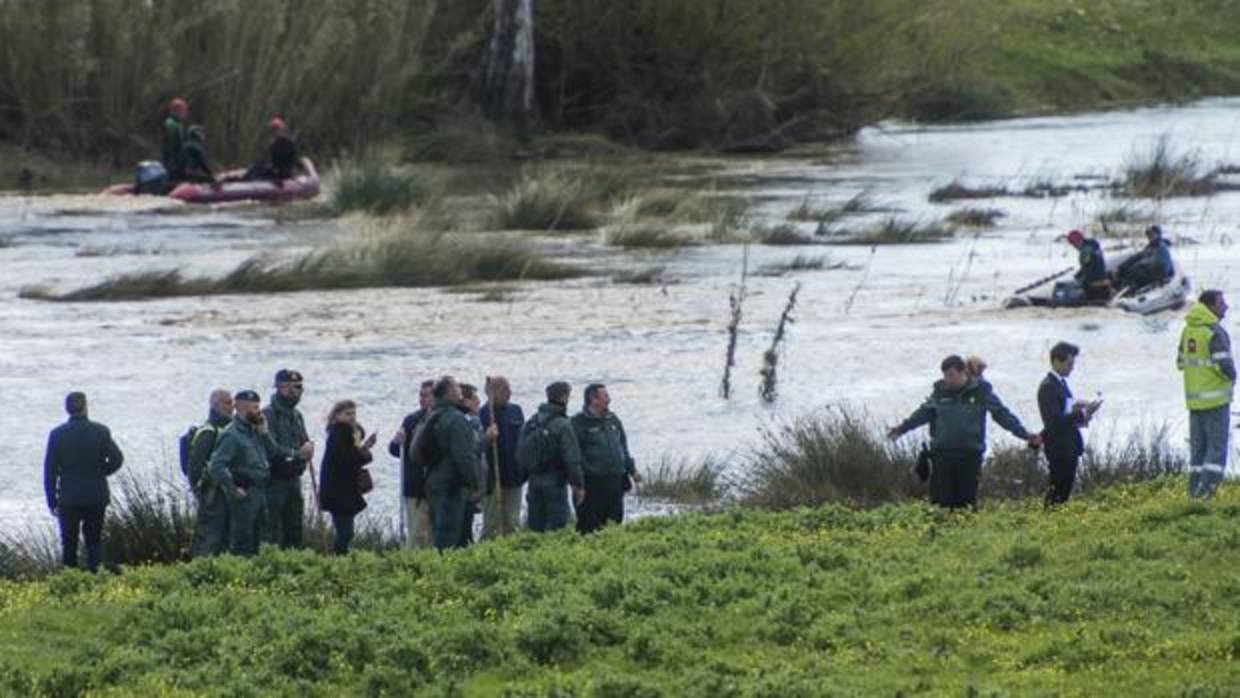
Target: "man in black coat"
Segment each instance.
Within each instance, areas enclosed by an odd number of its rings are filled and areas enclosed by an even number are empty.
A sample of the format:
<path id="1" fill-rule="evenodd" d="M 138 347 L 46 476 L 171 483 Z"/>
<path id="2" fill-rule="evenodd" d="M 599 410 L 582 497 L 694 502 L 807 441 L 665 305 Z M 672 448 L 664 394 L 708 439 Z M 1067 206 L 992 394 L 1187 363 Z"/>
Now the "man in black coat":
<path id="1" fill-rule="evenodd" d="M 106 507 L 111 500 L 106 478 L 120 469 L 124 460 L 107 427 L 89 420 L 87 416 L 87 401 L 84 393 L 74 392 L 66 396 L 65 407 L 70 420 L 52 431 L 49 437 L 44 466 L 44 480 L 46 499 L 52 515 L 58 518 L 61 531 L 63 564 L 67 567 L 77 567 L 79 534 L 85 538 L 88 568 L 93 572 L 98 570 L 102 555 L 102 531 Z"/>
<path id="2" fill-rule="evenodd" d="M 1074 485 L 1079 459 L 1083 452 L 1083 439 L 1079 430 L 1086 426 L 1100 405 L 1100 401 L 1088 403 L 1074 400 L 1066 378 L 1072 373 L 1079 348 L 1067 342 L 1058 342 L 1050 351 L 1051 370 L 1039 385 L 1038 404 L 1043 423 L 1043 444 L 1049 466 L 1050 480 L 1046 500 L 1047 507 L 1067 502 Z"/>

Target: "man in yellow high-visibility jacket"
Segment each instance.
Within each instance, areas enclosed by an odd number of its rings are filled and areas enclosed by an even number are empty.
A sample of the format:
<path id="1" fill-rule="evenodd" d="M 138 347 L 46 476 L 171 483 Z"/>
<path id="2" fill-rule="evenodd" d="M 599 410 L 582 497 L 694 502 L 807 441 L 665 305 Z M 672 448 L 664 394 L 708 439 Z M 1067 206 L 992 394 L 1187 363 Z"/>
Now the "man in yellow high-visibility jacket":
<path id="1" fill-rule="evenodd" d="M 1183 372 L 1186 401 L 1190 417 L 1189 495 L 1193 497 L 1211 497 L 1224 475 L 1228 456 L 1230 409 L 1237 374 L 1228 335 L 1221 323 L 1228 308 L 1220 290 L 1206 290 L 1187 314 L 1185 327 L 1180 338 L 1177 366 Z"/>

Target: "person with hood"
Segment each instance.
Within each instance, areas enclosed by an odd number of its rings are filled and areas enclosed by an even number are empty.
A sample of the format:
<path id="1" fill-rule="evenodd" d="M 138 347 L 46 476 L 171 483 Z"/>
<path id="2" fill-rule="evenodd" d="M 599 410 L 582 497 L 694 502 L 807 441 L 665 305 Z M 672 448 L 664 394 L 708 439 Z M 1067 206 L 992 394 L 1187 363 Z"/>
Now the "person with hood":
<path id="1" fill-rule="evenodd" d="M 1189 496 L 1196 498 L 1210 498 L 1225 474 L 1229 448 L 1230 408 L 1237 374 L 1228 334 L 1222 324 L 1228 308 L 1222 291 L 1213 289 L 1202 293 L 1197 302 L 1188 312 L 1179 343 L 1177 366 L 1182 373 L 1190 426 Z"/>
<path id="2" fill-rule="evenodd" d="M 889 430 L 888 436 L 892 441 L 923 425 L 930 425 L 931 445 L 930 499 L 932 503 L 946 508 L 976 507 L 979 477 L 986 446 L 986 420 L 988 414 L 1002 427 L 1034 448 L 1041 446 L 1041 437 L 1028 432 L 1017 417 L 1009 411 L 986 381 L 969 376 L 964 359 L 957 355 L 950 355 L 941 362 L 942 379 L 934 384 L 932 392 L 923 405 L 899 425 Z"/>
<path id="3" fill-rule="evenodd" d="M 72 391 L 65 397 L 65 409 L 69 417 L 68 421 L 52 430 L 49 436 L 44 463 L 44 485 L 47 504 L 50 512 L 59 522 L 62 547 L 62 562 L 65 567 L 78 567 L 78 538 L 85 540 L 88 570 L 95 573 L 102 563 L 102 535 L 106 508 L 111 501 L 107 478 L 119 470 L 125 458 L 114 441 L 107 427 L 88 418 L 86 394 Z"/>
<path id="4" fill-rule="evenodd" d="M 330 514 L 335 534 L 333 552 L 339 555 L 347 554 L 355 531 L 355 517 L 367 507 L 361 484 L 362 470 L 372 459 L 371 451 L 376 441 L 376 434 L 365 435 L 365 431 L 357 421 L 356 403 L 351 400 L 336 402 L 328 416 L 327 438 L 319 475 L 319 507 Z"/>
<path id="5" fill-rule="evenodd" d="M 1067 240 L 1078 252 L 1080 267 L 1074 278 L 1084 291 L 1086 300 L 1108 300 L 1111 296 L 1111 287 L 1101 246 L 1096 239 L 1086 237 L 1082 231 L 1074 229 L 1068 233 Z"/>

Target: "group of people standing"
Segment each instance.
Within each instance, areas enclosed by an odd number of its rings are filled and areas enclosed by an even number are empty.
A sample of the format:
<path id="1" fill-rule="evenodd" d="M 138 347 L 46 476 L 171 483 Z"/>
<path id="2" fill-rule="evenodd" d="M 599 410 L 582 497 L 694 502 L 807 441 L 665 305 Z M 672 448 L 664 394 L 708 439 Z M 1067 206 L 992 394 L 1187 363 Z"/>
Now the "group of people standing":
<path id="1" fill-rule="evenodd" d="M 937 505 L 953 508 L 976 506 L 979 479 L 986 448 L 987 416 L 1034 449 L 1044 448 L 1049 474 L 1046 506 L 1062 504 L 1071 496 L 1084 446 L 1081 429 L 1086 428 L 1102 404 L 1101 399 L 1090 401 L 1075 398 L 1068 382 L 1081 349 L 1061 341 L 1050 348 L 1050 370 L 1038 386 L 1037 400 L 1043 428 L 1039 433 L 1030 432 L 1012 412 L 1006 408 L 984 375 L 985 364 L 976 359 L 967 360 L 952 354 L 941 362 L 942 379 L 935 383 L 927 400 L 905 420 L 888 431 L 892 441 L 922 426 L 929 425 L 930 439 L 925 467 L 919 466 L 919 475 L 929 480 L 930 500 Z M 1206 290 L 1187 313 L 1178 346 L 1177 367 L 1182 373 L 1190 430 L 1189 495 L 1198 498 L 1210 498 L 1224 477 L 1229 450 L 1230 410 L 1237 375 L 1228 332 L 1222 325 L 1228 307 L 1221 290 Z"/>
<path id="2" fill-rule="evenodd" d="M 503 376 L 486 379 L 484 406 L 478 388 L 446 376 L 420 384 L 418 409 L 407 415 L 387 445 L 389 453 L 399 460 L 405 544 L 411 547 L 457 548 L 472 543 L 475 516 L 482 513 L 482 539 L 517 531 L 524 499 L 529 530 L 540 532 L 565 528 L 575 512 L 577 530 L 587 533 L 624 519 L 624 495 L 641 481 L 630 453 L 624 426 L 613 411 L 606 386 L 596 382 L 585 387 L 581 411 L 569 417 L 570 384 L 551 382 L 536 413 L 527 418 Z M 305 509 L 302 476 L 310 469 L 316 450 L 298 406 L 305 386 L 300 372 L 284 369 L 275 374 L 275 391 L 265 409 L 257 392 L 216 390 L 210 395 L 208 420 L 182 437 L 183 467 L 198 504 L 191 555 L 253 555 L 263 541 L 287 548 L 301 547 Z M 984 376 L 985 362 L 953 355 L 941 361 L 942 378 L 922 405 L 887 434 L 892 440 L 928 424 L 931 438 L 922 474 L 928 480 L 931 502 L 948 508 L 975 507 L 986 442 L 987 416 L 1034 449 L 1044 448 L 1049 467 L 1048 507 L 1070 499 L 1085 443 L 1081 435 L 1103 403 L 1076 399 L 1069 385 L 1080 349 L 1061 341 L 1050 349 L 1050 369 L 1036 391 L 1043 430 L 1033 434 L 1005 406 Z M 1177 353 L 1190 423 L 1189 496 L 1211 497 L 1225 475 L 1236 369 L 1228 333 L 1222 324 L 1228 308 L 1221 290 L 1206 290 L 1187 313 Z M 97 569 L 101 561 L 103 521 L 109 500 L 107 480 L 125 461 L 107 428 L 88 419 L 86 395 L 73 391 L 64 400 L 69 419 L 51 432 L 43 468 L 48 509 L 60 522 L 64 565 L 77 566 L 79 535 L 85 539 L 88 567 Z M 378 438 L 359 424 L 355 402 L 337 401 L 328 414 L 326 443 L 314 492 L 318 507 L 332 515 L 336 553 L 346 553 L 373 482 L 367 469 Z"/>

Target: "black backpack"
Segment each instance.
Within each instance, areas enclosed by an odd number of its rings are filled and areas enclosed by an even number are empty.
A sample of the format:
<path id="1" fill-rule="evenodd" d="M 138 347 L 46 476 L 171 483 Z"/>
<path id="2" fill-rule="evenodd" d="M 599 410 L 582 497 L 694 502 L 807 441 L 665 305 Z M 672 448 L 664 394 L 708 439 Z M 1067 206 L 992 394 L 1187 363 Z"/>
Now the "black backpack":
<path id="1" fill-rule="evenodd" d="M 556 464 L 555 452 L 550 431 L 551 420 L 544 420 L 541 413 L 537 413 L 526 421 L 520 432 L 516 454 L 518 466 L 525 477 L 550 472 Z"/>
<path id="2" fill-rule="evenodd" d="M 428 474 L 443 457 L 433 429 L 440 413 L 434 413 L 423 418 L 417 426 L 409 440 L 409 446 L 403 455 L 404 483 L 403 495 L 407 498 L 426 499 L 425 486 Z"/>

